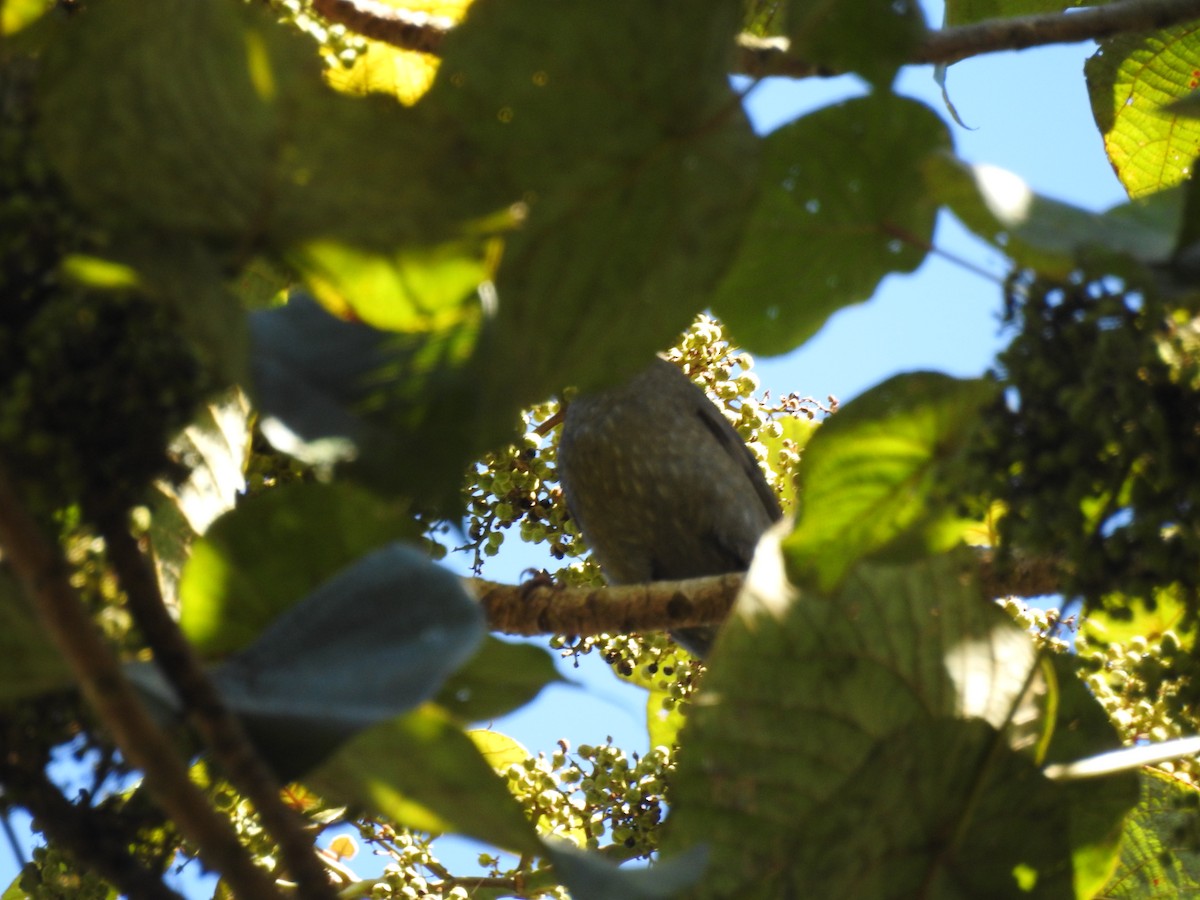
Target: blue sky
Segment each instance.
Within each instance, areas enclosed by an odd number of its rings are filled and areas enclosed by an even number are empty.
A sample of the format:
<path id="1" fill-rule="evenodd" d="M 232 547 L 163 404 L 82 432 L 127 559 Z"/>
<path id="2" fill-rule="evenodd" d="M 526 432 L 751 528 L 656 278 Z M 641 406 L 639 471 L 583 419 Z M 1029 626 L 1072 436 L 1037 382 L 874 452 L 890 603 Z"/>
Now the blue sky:
<path id="1" fill-rule="evenodd" d="M 997 320 L 1001 299 L 998 283 L 1004 272 L 1003 259 L 943 215 L 934 242 L 947 253 L 997 276 L 991 280 L 937 255 L 931 255 L 914 275 L 889 277 L 871 301 L 838 313 L 816 337 L 794 352 L 775 359 L 759 359 L 755 370 L 773 394 L 794 391 L 819 397 L 832 394 L 845 401 L 896 372 L 930 369 L 966 376 L 982 373 L 1001 344 Z M 954 65 L 948 74 L 948 93 L 969 128 L 949 125 L 959 154 L 968 161 L 993 164 L 1014 171 L 1040 193 L 1093 210 L 1105 209 L 1125 198 L 1109 166 L 1091 117 L 1083 77 L 1083 62 L 1094 50 L 1086 44 L 988 56 Z M 579 669 L 563 669 L 579 688 L 552 687 L 533 706 L 493 725 L 535 751 L 551 751 L 560 737 L 573 744 L 602 742 L 610 734 L 625 750 L 645 750 L 644 694 L 620 683 L 600 661 L 590 656 Z M 767 131 L 809 110 L 863 92 L 855 78 L 824 81 L 768 80 L 750 94 L 747 107 L 759 131 Z M 486 577 L 516 582 L 524 568 L 546 564 L 541 557 L 518 545 L 514 534 L 507 551 L 489 565 Z M 899 83 L 900 92 L 924 101 L 951 122 L 928 66 L 903 71 Z M 0 844 L 0 892 L 13 879 L 17 868 L 5 842 Z M 27 835 L 28 820 L 17 816 L 13 824 Z M 192 884 L 189 895 L 210 896 L 204 890 Z M 465 559 L 450 563 L 465 571 Z"/>

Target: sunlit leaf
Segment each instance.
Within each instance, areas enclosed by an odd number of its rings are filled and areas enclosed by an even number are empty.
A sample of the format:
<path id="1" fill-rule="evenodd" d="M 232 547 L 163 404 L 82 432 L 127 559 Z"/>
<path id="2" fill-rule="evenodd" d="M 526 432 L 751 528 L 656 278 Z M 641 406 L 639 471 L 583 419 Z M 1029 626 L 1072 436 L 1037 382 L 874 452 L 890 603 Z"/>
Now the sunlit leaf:
<path id="1" fill-rule="evenodd" d="M 305 780 L 328 800 L 360 806 L 397 823 L 420 830 L 464 834 L 515 851 L 538 853 L 540 845 L 522 810 L 470 738 L 454 725 L 436 706 L 425 706 L 403 717 L 372 728 L 350 742 Z"/>
<path id="2" fill-rule="evenodd" d="M 906 538 L 914 539 L 913 552 L 937 552 L 959 541 L 964 527 L 955 508 L 947 504 L 940 491 L 949 466 L 964 446 L 982 406 L 994 396 L 994 386 L 982 380 L 957 380 L 934 372 L 900 375 L 874 388 L 844 407 L 818 430 L 806 446 L 799 474 L 800 516 L 795 532 L 784 543 L 791 571 L 826 589 L 833 587 L 855 561 Z"/>
<path id="3" fill-rule="evenodd" d="M 1140 778 L 1140 801 L 1125 824 L 1119 865 L 1099 896 L 1116 900 L 1142 900 L 1146 898 L 1178 898 L 1200 896 L 1200 855 L 1190 834 L 1194 834 L 1196 811 L 1200 799 L 1195 786 L 1148 769 Z"/>
<path id="4" fill-rule="evenodd" d="M 402 507 L 378 499 L 348 484 L 294 484 L 273 489 L 246 502 L 217 520 L 194 548 L 180 583 L 181 625 L 188 637 L 206 654 L 218 655 L 246 646 L 283 612 L 290 609 L 323 582 L 367 552 L 402 537 L 416 538 L 416 529 Z"/>
<path id="5" fill-rule="evenodd" d="M 1164 108 L 1191 93 L 1200 85 L 1200 40 L 1197 22 L 1189 22 L 1148 34 L 1143 32 L 1119 35 L 1101 42 L 1100 50 L 1088 60 L 1085 69 L 1094 118 L 1104 139 L 1107 155 L 1126 190 L 1133 198 L 1155 193 L 1187 179 L 1200 148 L 1200 122 Z"/>

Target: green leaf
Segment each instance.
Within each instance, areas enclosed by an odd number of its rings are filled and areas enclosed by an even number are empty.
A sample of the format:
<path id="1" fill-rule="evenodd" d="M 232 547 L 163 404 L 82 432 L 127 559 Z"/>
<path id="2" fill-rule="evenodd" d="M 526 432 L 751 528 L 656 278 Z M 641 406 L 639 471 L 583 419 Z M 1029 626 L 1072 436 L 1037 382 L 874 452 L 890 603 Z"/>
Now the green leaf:
<path id="1" fill-rule="evenodd" d="M 397 715 L 432 697 L 451 673 L 470 656 L 486 631 L 482 610 L 457 577 L 411 547 L 395 544 L 374 552 L 337 574 L 272 622 L 252 644 L 232 656 L 214 670 L 212 677 L 225 702 L 242 720 L 262 755 L 285 780 L 305 771 L 353 734 Z"/>
<path id="2" fill-rule="evenodd" d="M 288 254 L 288 260 L 320 302 L 338 315 L 352 316 L 379 329 L 399 331 L 439 331 L 471 322 L 478 316 L 477 290 L 492 276 L 487 257 L 488 244 L 485 240 L 451 242 L 437 247 L 421 247 L 385 252 L 363 249 L 329 238 L 307 243 Z"/>
<path id="3" fill-rule="evenodd" d="M 1145 900 L 1149 898 L 1178 898 L 1200 896 L 1200 856 L 1195 847 L 1194 835 L 1196 810 L 1200 803 L 1200 796 L 1195 787 L 1148 768 L 1139 778 L 1140 798 L 1137 806 L 1125 824 L 1119 865 L 1099 896 L 1113 900 Z"/>
<path id="4" fill-rule="evenodd" d="M 669 344 L 700 308 L 737 247 L 754 189 L 758 144 L 726 77 L 740 18 L 735 3 L 711 4 L 687 14 L 635 0 L 611 0 L 600 17 L 585 6 L 565 6 L 548 16 L 540 0 L 473 3 L 465 22 L 449 34 L 438 78 L 422 105 L 455 121 L 467 138 L 472 176 L 502 187 L 508 202 L 520 201 L 525 221 L 509 240 L 495 280 L 498 303 L 481 369 L 490 375 L 480 383 L 491 402 L 538 401 L 569 382 L 586 388 L 642 367 L 651 354 Z"/>
<path id="5" fill-rule="evenodd" d="M 258 495 L 215 521 L 203 539 L 196 543 L 180 582 L 181 628 L 205 655 L 220 655 L 247 646 L 280 614 L 293 607 L 320 584 L 369 551 L 402 537 L 415 538 L 417 530 L 401 506 L 383 501 L 349 484 L 290 484 Z"/>
<path id="6" fill-rule="evenodd" d="M 646 702 L 647 729 L 650 747 L 670 747 L 676 744 L 680 732 L 686 723 L 687 719 L 680 705 L 667 688 L 650 688 Z"/>
<path id="7" fill-rule="evenodd" d="M 1120 181 L 1132 198 L 1145 196 L 1182 182 L 1188 177 L 1200 148 L 1200 121 L 1164 108 L 1193 92 L 1200 81 L 1200 48 L 1199 23 L 1191 22 L 1154 32 L 1121 35 L 1101 42 L 1100 50 L 1086 62 L 1085 71 L 1094 118 L 1104 139 L 1106 151 Z"/>
<path id="8" fill-rule="evenodd" d="M 544 648 L 530 644 L 514 644 L 488 636 L 473 656 L 447 679 L 434 700 L 459 722 L 486 722 L 511 712 L 531 702 L 546 685 L 567 682 L 558 672 L 551 654 Z"/>
<path id="9" fill-rule="evenodd" d="M 892 378 L 853 401 L 828 420 L 809 441 L 799 473 L 800 518 L 794 533 L 783 543 L 791 573 L 826 590 L 834 587 L 857 560 L 905 540 L 904 553 L 938 552 L 959 541 L 961 531 L 957 514 L 942 492 L 948 468 L 963 447 L 981 407 L 994 396 L 995 386 L 984 380 L 960 380 L 934 373 L 912 373 Z"/>
<path id="10" fill-rule="evenodd" d="M 1028 896 L 1069 896 L 1073 875 L 1071 813 L 1065 790 L 1042 776 L 1035 766 L 1063 694 L 1055 670 L 1041 661 L 1031 641 L 998 607 L 985 601 L 972 577 L 973 557 L 967 552 L 899 566 L 859 563 L 836 594 L 800 593 L 787 585 L 773 531 L 759 547 L 747 584 L 723 633 L 681 739 L 687 748 L 674 783 L 672 829 L 665 850 L 707 840 L 714 860 L 699 896 L 965 897 L 1031 884 Z M 1122 816 L 1106 810 L 1110 830 Z"/>
<path id="11" fill-rule="evenodd" d="M 71 672 L 65 661 L 27 605 L 19 584 L 6 572 L 0 570 L 0 704 L 67 687 L 74 683 Z"/>
<path id="12" fill-rule="evenodd" d="M 1188 621 L 1187 604 L 1177 585 L 1154 591 L 1152 602 L 1145 598 L 1124 596 L 1113 598 L 1107 609 L 1104 604 L 1096 604 L 1089 608 L 1081 623 L 1082 636 L 1089 645 L 1102 648 L 1112 644 L 1125 644 L 1135 637 L 1140 637 L 1151 643 L 1157 642 L 1169 631 L 1174 633 L 1181 646 L 1191 648 L 1195 641 L 1195 626 Z"/>
<path id="13" fill-rule="evenodd" d="M 520 807 L 474 744 L 438 707 L 427 705 L 400 718 L 378 725 L 352 740 L 304 781 L 328 801 L 360 806 L 398 824 L 425 831 L 461 833 L 517 852 L 540 854 L 541 845 Z"/>
<path id="14" fill-rule="evenodd" d="M 1077 269 L 1086 250 L 1104 250 L 1149 263 L 1168 260 L 1178 239 L 1181 193 L 1173 190 L 1123 204 L 1099 215 L 1071 205 L 1037 195 L 1015 174 L 987 165 L 969 165 L 947 155 L 930 157 L 924 173 L 931 193 L 948 206 L 971 231 L 1008 255 L 1016 263 L 1050 276 L 1065 277 Z"/>
<path id="15" fill-rule="evenodd" d="M 923 104 L 888 94 L 857 99 L 822 109 L 778 130 L 766 138 L 761 192 L 739 254 L 713 298 L 713 304 L 740 344 L 757 353 L 781 353 L 798 346 L 814 334 L 830 315 L 843 307 L 869 298 L 886 274 L 915 270 L 931 243 L 938 202 L 929 195 L 921 175 L 929 154 L 950 149 L 950 138 L 942 121 Z"/>
<path id="16" fill-rule="evenodd" d="M 64 25 L 43 61 L 43 140 L 51 159 L 79 200 L 99 217 L 144 232 L 154 230 L 218 237 L 230 244 L 249 246 L 264 238 L 279 245 L 336 233 L 344 240 L 389 244 L 404 236 L 429 240 L 450 220 L 433 179 L 413 175 L 441 153 L 429 150 L 428 142 L 444 138 L 423 127 L 415 113 L 383 100 L 346 98 L 324 85 L 316 52 L 304 37 L 277 25 L 269 11 L 255 5 L 166 1 L 148 6 L 129 0 L 113 0 Z"/>
<path id="17" fill-rule="evenodd" d="M 911 0 L 895 3 L 890 0 L 872 0 L 850 4 L 828 0 L 790 0 L 787 6 L 787 34 L 791 41 L 791 52 L 810 63 L 839 72 L 855 71 L 878 88 L 885 89 L 892 83 L 900 66 L 907 62 L 925 34 L 925 18 L 920 6 Z"/>

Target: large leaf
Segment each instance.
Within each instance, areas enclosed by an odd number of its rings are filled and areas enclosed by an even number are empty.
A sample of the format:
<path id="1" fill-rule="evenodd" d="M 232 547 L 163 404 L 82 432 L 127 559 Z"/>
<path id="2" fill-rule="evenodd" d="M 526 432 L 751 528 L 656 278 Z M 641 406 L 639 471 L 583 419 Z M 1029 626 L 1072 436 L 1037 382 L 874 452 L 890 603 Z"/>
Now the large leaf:
<path id="1" fill-rule="evenodd" d="M 1120 35 L 1102 42 L 1100 50 L 1088 60 L 1085 69 L 1094 118 L 1103 137 L 1108 157 L 1124 187 L 1132 197 L 1142 197 L 1179 183 L 1189 176 L 1200 148 L 1200 121 L 1163 108 L 1193 92 L 1197 86 L 1196 71 L 1200 69 L 1200 23 L 1190 22 L 1155 32 Z"/>
<path id="2" fill-rule="evenodd" d="M 905 538 L 912 538 L 919 550 L 939 552 L 959 540 L 958 515 L 942 491 L 950 464 L 963 447 L 980 410 L 994 395 L 994 386 L 983 380 L 960 380 L 934 373 L 912 373 L 892 378 L 853 401 L 817 430 L 807 445 L 799 475 L 800 518 L 796 530 L 784 543 L 790 571 L 824 589 L 833 588 L 855 561 Z"/>
<path id="3" fill-rule="evenodd" d="M 985 601 L 971 574 L 971 555 L 940 557 L 904 566 L 857 564 L 837 594 L 799 593 L 787 583 L 773 532 L 761 543 L 745 589 L 718 645 L 683 737 L 686 747 L 675 782 L 669 849 L 707 840 L 714 860 L 699 896 L 852 896 L 859 900 L 908 897 L 1073 897 L 1075 842 L 1097 844 L 1096 828 L 1075 835 L 1067 790 L 1045 778 L 1036 767 L 1057 720 L 1062 691 L 1057 673 L 1040 659 L 1029 638 L 995 606 Z M 1105 807 L 1107 831 L 1119 824 L 1124 810 Z"/>
<path id="4" fill-rule="evenodd" d="M 758 146 L 726 76 L 739 20 L 736 3 L 647 5 L 639 0 L 606 2 L 602 16 L 587 6 L 563 6 L 549 16 L 540 0 L 479 0 L 447 40 L 439 77 L 422 105 L 455 121 L 469 140 L 469 175 L 503 187 L 511 201 L 520 201 L 526 220 L 509 242 L 495 280 L 499 304 L 483 367 L 490 375 L 481 385 L 496 402 L 508 402 L 514 389 L 523 400 L 538 400 L 567 382 L 587 386 L 643 366 L 650 354 L 668 344 L 697 311 L 737 245 L 753 189 Z"/>
<path id="5" fill-rule="evenodd" d="M 399 538 L 416 536 L 416 529 L 402 507 L 381 501 L 348 484 L 292 484 L 265 492 L 218 519 L 194 547 L 180 583 L 181 627 L 204 654 L 218 655 L 247 646 L 282 613 L 291 608 L 323 582 L 367 552 Z"/>
<path id="6" fill-rule="evenodd" d="M 533 828 L 506 787 L 473 743 L 439 708 L 428 704 L 400 718 L 378 725 L 355 738 L 304 780 L 327 800 L 364 808 L 396 823 L 425 831 L 461 833 L 514 851 L 538 853 L 541 848 Z"/>
<path id="7" fill-rule="evenodd" d="M 390 719 L 432 697 L 447 678 L 474 650 L 486 631 L 480 605 L 464 589 L 459 579 L 413 548 L 395 544 L 371 554 L 347 568 L 276 619 L 251 645 L 235 654 L 214 670 L 212 678 L 228 707 L 240 717 L 265 758 L 285 778 L 303 772 L 356 732 Z"/>
<path id="8" fill-rule="evenodd" d="M 95 213 L 121 224 L 208 235 L 245 245 L 264 237 L 280 244 L 336 233 L 339 238 L 389 245 L 405 234 L 429 239 L 449 219 L 432 180 L 411 175 L 439 155 L 430 151 L 416 115 L 386 100 L 358 100 L 339 95 L 324 84 L 317 56 L 301 36 L 280 27 L 259 5 L 165 1 L 148 6 L 128 0 L 111 0 L 66 25 L 45 59 L 42 120 L 49 154 L 74 193 Z"/>
<path id="9" fill-rule="evenodd" d="M 765 353 L 781 353 L 805 342 L 838 308 L 867 299 L 887 273 L 913 271 L 924 258 L 932 237 L 938 202 L 927 191 L 921 173 L 929 154 L 950 149 L 950 138 L 943 123 L 927 106 L 887 94 L 857 99 L 822 109 L 774 132 L 766 140 L 762 190 L 739 255 L 714 298 L 715 307 L 739 341 L 749 349 Z"/>

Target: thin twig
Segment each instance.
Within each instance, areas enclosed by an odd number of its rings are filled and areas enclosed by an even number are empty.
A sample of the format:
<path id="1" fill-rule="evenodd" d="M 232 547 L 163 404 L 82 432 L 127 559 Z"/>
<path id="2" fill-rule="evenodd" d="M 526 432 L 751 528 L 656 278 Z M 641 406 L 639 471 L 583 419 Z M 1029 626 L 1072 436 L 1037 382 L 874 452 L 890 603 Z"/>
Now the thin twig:
<path id="1" fill-rule="evenodd" d="M 112 518 L 99 523 L 108 558 L 126 595 L 128 607 L 154 655 L 155 661 L 181 699 L 191 725 L 204 741 L 231 784 L 252 803 L 268 833 L 278 842 L 285 867 L 299 886 L 300 896 L 317 900 L 334 900 L 337 894 L 317 856 L 311 835 L 305 831 L 303 819 L 282 801 L 282 786 L 255 750 L 239 720 L 228 709 L 175 620 L 168 613 L 153 568 L 122 521 Z"/>
<path id="2" fill-rule="evenodd" d="M 113 652 L 100 635 L 68 579 L 69 569 L 56 544 L 47 538 L 20 499 L 7 471 L 0 465 L 0 545 L 33 604 L 40 620 L 71 668 L 81 690 L 109 731 L 128 763 L 142 771 L 147 788 L 183 835 L 197 847 L 204 860 L 222 875 L 236 896 L 250 900 L 282 899 L 272 879 L 255 865 L 248 851 L 241 845 L 231 824 L 212 809 L 203 793 L 192 781 L 176 747 L 156 725 L 125 676 Z"/>
<path id="3" fill-rule="evenodd" d="M 1053 44 L 1100 40 L 1120 34 L 1153 31 L 1200 19 L 1200 0 L 1120 0 L 1113 3 L 1065 14 L 1034 15 L 993 20 L 929 33 L 912 60 L 913 63 L 949 64 L 970 57 L 992 52 L 1018 50 Z"/>

